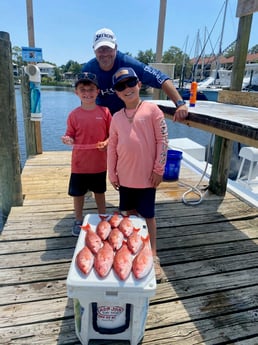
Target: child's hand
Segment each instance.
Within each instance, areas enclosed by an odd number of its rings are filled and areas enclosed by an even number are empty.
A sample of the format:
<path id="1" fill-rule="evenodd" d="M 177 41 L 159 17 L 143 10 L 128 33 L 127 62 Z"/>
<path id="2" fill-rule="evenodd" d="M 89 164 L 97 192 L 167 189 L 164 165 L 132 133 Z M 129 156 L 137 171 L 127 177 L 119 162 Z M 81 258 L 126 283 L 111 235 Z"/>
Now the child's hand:
<path id="1" fill-rule="evenodd" d="M 111 183 L 115 190 L 119 190 L 120 185 L 118 180 L 116 181 L 111 181 Z"/>
<path id="2" fill-rule="evenodd" d="M 158 173 L 152 172 L 151 178 L 151 182 L 153 186 L 153 188 L 157 188 L 160 183 L 162 182 L 163 178 L 163 176 L 156 174 Z"/>
<path id="3" fill-rule="evenodd" d="M 68 136 L 62 136 L 61 139 L 64 144 L 69 145 L 73 145 L 74 141 L 73 138 L 72 138 Z"/>
<path id="4" fill-rule="evenodd" d="M 100 142 L 97 143 L 97 148 L 101 151 L 105 151 L 107 149 L 108 139 L 107 140 Z"/>

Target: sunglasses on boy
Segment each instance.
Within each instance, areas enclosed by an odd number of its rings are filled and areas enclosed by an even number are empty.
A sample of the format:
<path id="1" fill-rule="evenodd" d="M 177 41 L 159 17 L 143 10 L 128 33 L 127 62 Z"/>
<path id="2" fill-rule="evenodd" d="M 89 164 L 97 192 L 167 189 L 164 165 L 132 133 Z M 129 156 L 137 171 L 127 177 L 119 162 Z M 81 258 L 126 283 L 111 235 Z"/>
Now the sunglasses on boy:
<path id="1" fill-rule="evenodd" d="M 137 85 L 138 81 L 138 79 L 134 78 L 133 79 L 129 79 L 123 82 L 121 82 L 115 85 L 114 88 L 115 90 L 120 92 L 124 90 L 128 87 L 130 88 L 131 87 L 135 87 Z"/>

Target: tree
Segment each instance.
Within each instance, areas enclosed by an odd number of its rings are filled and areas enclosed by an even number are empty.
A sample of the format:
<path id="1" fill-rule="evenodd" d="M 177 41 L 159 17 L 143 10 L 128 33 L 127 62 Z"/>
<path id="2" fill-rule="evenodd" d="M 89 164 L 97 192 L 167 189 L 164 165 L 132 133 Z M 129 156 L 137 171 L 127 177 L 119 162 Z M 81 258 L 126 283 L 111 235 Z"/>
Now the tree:
<path id="1" fill-rule="evenodd" d="M 191 68 L 189 64 L 189 59 L 188 55 L 183 53 L 181 49 L 177 48 L 178 47 L 171 46 L 168 51 L 165 51 L 162 58 L 162 62 L 165 63 L 174 63 L 175 65 L 175 72 L 174 77 L 176 78 L 180 78 L 183 68 L 185 71 L 185 73 L 190 73 L 188 72 L 192 69 Z"/>
<path id="2" fill-rule="evenodd" d="M 65 64 L 67 65 L 62 65 L 61 68 L 65 74 L 65 72 L 71 72 L 76 74 L 81 72 L 81 66 L 78 62 L 71 60 L 70 60 Z"/>
<path id="3" fill-rule="evenodd" d="M 12 46 L 12 62 L 17 65 L 18 70 L 20 73 L 21 68 L 24 64 L 24 63 L 22 59 L 22 49 L 19 47 L 18 46 L 14 46 L 13 48 Z"/>
<path id="4" fill-rule="evenodd" d="M 222 51 L 224 52 L 222 52 L 224 57 L 228 58 L 232 56 L 234 56 L 235 51 L 236 41 L 235 41 L 231 43 L 227 48 Z"/>
<path id="5" fill-rule="evenodd" d="M 153 49 L 149 49 L 149 50 L 144 51 L 146 52 L 140 51 L 138 53 L 138 57 L 137 55 L 136 59 L 146 64 L 153 63 L 155 62 L 155 55 L 152 50 Z"/>
<path id="6" fill-rule="evenodd" d="M 248 53 L 253 54 L 258 53 L 258 44 L 254 46 L 248 51 Z"/>
<path id="7" fill-rule="evenodd" d="M 61 74 L 61 70 L 59 68 L 55 67 L 54 69 L 55 77 L 56 82 L 57 81 L 61 81 L 62 77 Z"/>
<path id="8" fill-rule="evenodd" d="M 75 75 L 81 72 L 81 66 L 78 62 L 72 61 L 74 62 L 70 65 L 69 72 L 71 72 Z"/>

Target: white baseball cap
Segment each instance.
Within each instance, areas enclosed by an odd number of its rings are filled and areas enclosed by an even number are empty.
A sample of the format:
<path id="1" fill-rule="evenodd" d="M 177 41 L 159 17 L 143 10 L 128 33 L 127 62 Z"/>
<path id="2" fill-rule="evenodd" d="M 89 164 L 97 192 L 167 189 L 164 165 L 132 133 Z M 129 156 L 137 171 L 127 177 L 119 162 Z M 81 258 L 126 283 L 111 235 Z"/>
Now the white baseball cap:
<path id="1" fill-rule="evenodd" d="M 96 50 L 100 47 L 103 46 L 107 46 L 113 49 L 115 49 L 116 45 L 116 37 L 112 30 L 105 28 L 101 28 L 103 29 L 98 30 L 95 34 L 93 42 L 93 49 Z"/>

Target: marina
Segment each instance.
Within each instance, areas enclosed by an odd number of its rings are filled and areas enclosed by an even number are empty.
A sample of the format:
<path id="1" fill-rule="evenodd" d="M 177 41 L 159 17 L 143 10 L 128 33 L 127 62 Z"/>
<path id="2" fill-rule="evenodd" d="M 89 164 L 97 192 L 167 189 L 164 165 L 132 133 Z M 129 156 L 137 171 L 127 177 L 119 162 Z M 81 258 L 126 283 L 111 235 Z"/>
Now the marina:
<path id="1" fill-rule="evenodd" d="M 140 344 L 175 344 L 179 345 L 206 344 L 225 344 L 254 345 L 258 344 L 258 297 L 257 293 L 258 223 L 258 209 L 227 192 L 224 198 L 211 194 L 205 194 L 202 203 L 197 206 L 190 206 L 182 203 L 182 195 L 190 186 L 199 182 L 201 176 L 182 162 L 179 180 L 172 182 L 163 182 L 157 192 L 156 212 L 158 227 L 158 252 L 164 272 L 164 281 L 157 285 L 156 295 L 151 298 L 144 337 Z M 73 211 L 72 200 L 67 194 L 67 187 L 70 171 L 70 151 L 53 151 L 30 157 L 26 162 L 22 175 L 24 202 L 23 207 L 12 207 L 9 217 L 1 236 L 1 287 L 1 300 L 0 343 L 10 345 L 47 344 L 80 345 L 75 333 L 73 301 L 67 298 L 66 280 L 77 239 L 71 236 L 71 229 L 73 222 Z M 107 212 L 111 214 L 118 208 L 118 194 L 109 184 L 107 194 Z M 88 195 L 85 206 L 85 214 L 96 213 L 95 203 Z M 106 341 L 90 341 L 91 345 L 117 344 L 129 344 L 129 342 L 114 341 L 110 342 Z M 201 182 L 201 187 L 206 187 L 208 182 L 207 177 Z"/>
<path id="2" fill-rule="evenodd" d="M 157 251 L 163 271 L 161 280 L 155 283 L 154 268 L 143 278 L 147 280 L 152 276 L 146 293 L 143 280 L 136 285 L 134 279 L 123 281 L 124 290 L 115 290 L 121 282 L 117 279 L 113 285 L 105 277 L 95 286 L 95 281 L 74 272 L 73 267 L 76 253 L 82 245 L 83 237 L 73 237 L 71 231 L 74 221 L 73 199 L 67 194 L 71 165 L 71 150 L 63 148 L 60 138 L 65 129 L 67 115 L 78 101 L 73 93 L 62 95 L 65 101 L 57 102 L 57 93 L 42 93 L 42 104 L 46 105 L 35 119 L 30 108 L 28 76 L 21 81 L 23 104 L 14 100 L 19 91 L 8 92 L 13 89 L 11 71 L 11 54 L 8 34 L 3 31 L 1 41 L 8 57 L 1 60 L 2 70 L 6 72 L 6 87 L 1 87 L 4 93 L 1 117 L 6 129 L 0 133 L 3 144 L 2 156 L 1 195 L 0 216 L 4 221 L 0 239 L 1 268 L 0 273 L 0 343 L 8 345 L 137 345 L 227 345 L 258 345 L 258 265 L 258 225 L 257 188 L 253 187 L 257 181 L 258 143 L 257 96 L 252 92 L 240 93 L 242 83 L 241 75 L 245 68 L 241 60 L 245 57 L 253 12 L 258 11 L 257 4 L 251 8 L 239 0 L 237 12 L 239 17 L 239 38 L 236 43 L 230 90 L 219 94 L 215 102 L 197 101 L 194 107 L 189 107 L 188 117 L 179 124 L 173 122 L 175 107 L 171 101 L 161 100 L 162 96 L 154 101 L 164 113 L 167 121 L 171 149 L 180 149 L 180 171 L 174 180 L 162 182 L 157 190 L 156 203 L 157 237 Z M 105 322 L 109 307 L 115 313 L 120 313 L 122 303 L 125 307 L 125 327 L 111 328 L 108 333 Z M 111 215 L 118 211 L 119 193 L 108 183 L 106 198 L 107 215 Z M 96 216 L 97 210 L 92 193 L 86 193 L 85 198 L 84 213 L 86 220 Z M 32 1 L 27 1 L 29 45 L 35 48 L 32 9 Z M 230 181 L 229 172 L 234 142 L 238 143 L 237 155 L 236 181 Z M 207 146 L 210 136 L 215 138 L 211 162 L 207 158 Z M 161 43 L 165 16 L 160 17 L 157 43 Z M 179 138 L 195 141 L 185 147 L 179 146 Z M 103 313 L 102 324 L 96 326 L 97 312 Z M 156 58 L 158 62 L 163 45 L 157 45 Z M 21 116 L 17 126 L 15 112 L 15 103 Z M 250 162 L 249 172 L 244 171 L 244 161 Z M 90 327 L 96 331 L 88 335 Z M 43 138 L 43 148 L 41 142 L 41 127 Z M 177 129 L 182 128 L 184 135 Z M 125 296 L 131 291 L 131 297 Z M 87 341 L 80 338 L 82 334 Z"/>

